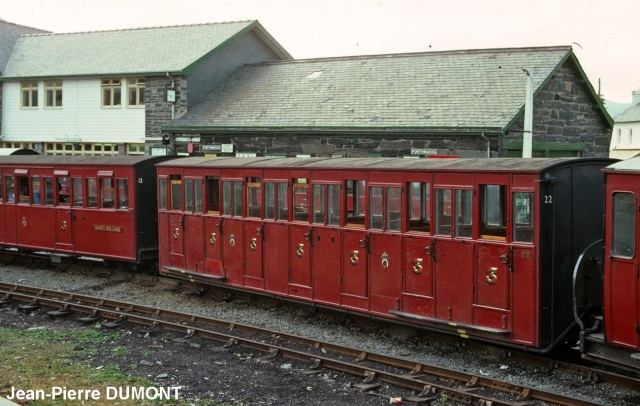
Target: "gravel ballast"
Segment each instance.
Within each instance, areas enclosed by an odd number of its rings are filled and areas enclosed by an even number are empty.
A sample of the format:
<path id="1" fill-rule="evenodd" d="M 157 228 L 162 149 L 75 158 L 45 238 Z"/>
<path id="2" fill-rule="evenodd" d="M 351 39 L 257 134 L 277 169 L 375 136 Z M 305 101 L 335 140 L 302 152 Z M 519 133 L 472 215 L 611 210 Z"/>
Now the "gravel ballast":
<path id="1" fill-rule="evenodd" d="M 146 287 L 129 283 L 117 277 L 101 278 L 88 271 L 63 270 L 49 266 L 28 268 L 21 265 L 0 265 L 0 280 L 7 283 L 16 283 L 102 297 L 214 318 L 240 324 L 246 324 L 360 349 L 366 351 L 401 357 L 417 363 L 433 363 L 439 366 L 463 371 L 477 375 L 494 377 L 511 383 L 575 396 L 604 404 L 635 405 L 630 400 L 640 397 L 640 392 L 617 388 L 608 384 L 581 384 L 576 376 L 556 371 L 548 373 L 530 365 L 524 365 L 510 359 L 504 360 L 495 355 L 473 351 L 465 347 L 425 340 L 418 334 L 404 333 L 373 323 L 364 323 L 349 317 L 333 317 L 324 313 L 315 313 L 306 307 L 280 305 L 275 301 L 257 301 L 240 294 L 230 300 L 218 300 L 210 295 L 200 295 L 189 289 L 170 289 L 161 284 Z M 207 397 L 236 404 L 346 404 L 353 402 L 360 404 L 388 404 L 390 399 L 368 396 L 349 386 L 358 379 L 351 377 L 339 377 L 329 373 L 311 377 L 295 374 L 296 378 L 278 385 L 266 381 L 264 386 L 276 386 L 281 388 L 266 396 L 261 395 L 266 389 L 259 384 L 225 387 L 233 377 L 222 378 L 222 371 L 229 371 L 230 359 L 205 362 L 218 367 L 218 371 L 203 372 L 211 375 L 198 377 L 198 372 L 190 372 L 192 391 L 193 398 Z M 10 316 L 16 318 L 16 325 L 31 319 L 35 325 L 47 321 L 43 316 L 23 316 L 10 309 L 3 309 L 0 313 L 4 319 Z M 258 367 L 250 361 L 252 356 L 231 354 L 232 358 L 244 358 L 245 380 L 259 373 L 265 366 Z M 316 388 L 323 386 L 325 397 L 335 393 L 335 398 L 320 402 Z M 178 377 L 189 368 L 180 362 L 181 367 L 165 373 Z M 291 363 L 285 359 L 279 359 L 270 366 L 281 372 L 283 366 Z M 233 367 L 234 374 L 241 374 L 240 369 Z M 310 397 L 294 396 L 299 392 Z"/>

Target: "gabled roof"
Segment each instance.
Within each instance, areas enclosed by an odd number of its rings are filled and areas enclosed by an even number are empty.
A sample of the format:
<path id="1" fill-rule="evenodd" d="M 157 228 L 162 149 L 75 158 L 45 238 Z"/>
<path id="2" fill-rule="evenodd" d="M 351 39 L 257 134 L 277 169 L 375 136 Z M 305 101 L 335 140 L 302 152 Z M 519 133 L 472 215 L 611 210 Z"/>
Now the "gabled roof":
<path id="1" fill-rule="evenodd" d="M 16 42 L 21 35 L 41 33 L 46 33 L 47 31 L 15 24 L 6 21 L 0 18 L 0 76 L 2 76 L 8 61 L 16 43 Z"/>
<path id="2" fill-rule="evenodd" d="M 234 22 L 135 29 L 26 36 L 19 39 L 6 67 L 5 79 L 107 75 L 123 75 L 182 74 L 189 75 L 200 62 L 223 48 L 232 41 L 243 34 L 252 30 L 263 39 L 272 50 L 284 59 L 290 59 L 291 55 L 278 44 L 257 21 Z"/>
<path id="3" fill-rule="evenodd" d="M 615 123 L 640 122 L 640 104 L 636 104 L 626 109 L 621 113 L 615 116 Z"/>
<path id="4" fill-rule="evenodd" d="M 606 120 L 610 120 L 574 56 L 570 46 L 558 47 L 477 50 L 349 57 L 254 64 L 243 67 L 183 116 L 162 129 L 180 132 L 247 131 L 258 130 L 289 131 L 333 131 L 337 130 L 386 131 L 474 132 L 505 133 L 524 110 L 526 79 L 522 68 L 532 69 L 535 93 L 539 92 L 567 60 L 586 82 L 595 104 L 599 104 Z"/>

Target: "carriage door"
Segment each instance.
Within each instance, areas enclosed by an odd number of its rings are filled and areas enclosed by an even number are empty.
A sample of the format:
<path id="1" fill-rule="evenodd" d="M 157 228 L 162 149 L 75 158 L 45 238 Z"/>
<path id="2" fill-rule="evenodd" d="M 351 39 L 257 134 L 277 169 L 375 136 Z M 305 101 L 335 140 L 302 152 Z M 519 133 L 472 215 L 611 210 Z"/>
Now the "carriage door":
<path id="1" fill-rule="evenodd" d="M 205 178 L 206 207 L 204 219 L 205 269 L 205 273 L 213 276 L 222 278 L 225 276 L 223 267 L 222 248 L 222 238 L 221 234 L 222 226 L 222 220 L 220 216 L 220 178 L 218 173 L 212 173 L 207 171 Z"/>
<path id="2" fill-rule="evenodd" d="M 73 225 L 75 219 L 75 215 L 71 209 L 71 181 L 66 170 L 54 170 L 54 181 L 55 185 L 54 190 L 55 199 L 56 227 L 56 249 L 67 251 L 73 251 L 74 247 L 74 243 L 73 234 L 74 234 Z M 113 183 L 113 178 L 103 178 L 111 180 Z M 115 193 L 111 184 L 112 188 L 111 193 Z"/>
<path id="3" fill-rule="evenodd" d="M 313 181 L 312 186 L 312 221 L 311 244 L 313 252 L 313 288 L 315 301 L 336 304 L 340 304 L 340 260 L 341 256 L 340 237 L 340 183 L 318 182 Z M 323 175 L 332 175 L 326 171 Z"/>
<path id="4" fill-rule="evenodd" d="M 263 195 L 261 177 L 254 176 L 246 178 L 246 195 L 247 209 L 246 218 L 244 222 L 244 232 L 245 262 L 244 285 L 255 288 L 264 289 L 263 257 L 264 247 L 264 228 L 262 219 Z"/>
<path id="5" fill-rule="evenodd" d="M 292 192 L 291 219 L 290 232 L 291 234 L 289 254 L 291 267 L 289 281 L 289 295 L 296 297 L 311 299 L 312 295 L 311 252 L 310 246 L 311 236 L 311 229 L 309 223 L 309 204 L 310 200 L 309 195 L 310 191 L 309 182 L 309 172 L 297 171 L 291 173 L 292 179 Z"/>
<path id="6" fill-rule="evenodd" d="M 436 290 L 436 318 L 454 322 L 471 323 L 472 319 L 471 310 L 473 293 L 473 246 L 471 242 L 473 221 L 473 189 L 435 188 L 435 245 L 434 243 Z"/>
<path id="7" fill-rule="evenodd" d="M 243 229 L 242 217 L 243 215 L 243 183 L 241 179 L 228 179 L 222 178 L 222 214 L 221 223 L 222 253 L 224 260 L 225 281 L 230 284 L 242 286 L 243 282 L 244 258 Z M 233 176 L 242 172 L 229 171 L 231 172 L 229 176 Z"/>
<path id="8" fill-rule="evenodd" d="M 183 209 L 183 178 L 181 174 L 172 174 L 169 178 L 169 262 L 170 266 L 181 269 L 185 269 L 184 241 L 185 227 L 185 221 Z"/>
<path id="9" fill-rule="evenodd" d="M 203 247 L 204 243 L 203 198 L 203 180 L 199 173 L 190 172 L 186 170 L 183 182 L 184 186 L 184 229 L 183 236 L 185 259 L 185 269 L 190 271 L 202 273 L 205 273 Z"/>
<path id="10" fill-rule="evenodd" d="M 285 295 L 288 291 L 289 271 L 289 231 L 288 227 L 289 213 L 289 188 L 286 171 L 271 171 L 270 175 L 280 180 L 265 180 L 264 185 L 264 222 L 263 233 L 264 255 L 263 259 L 265 279 L 265 290 Z"/>
<path id="11" fill-rule="evenodd" d="M 0 244 L 4 244 L 6 239 L 5 235 L 6 224 L 7 220 L 5 216 L 5 204 L 4 184 L 4 180 L 2 172 L 0 172 Z"/>
<path id="12" fill-rule="evenodd" d="M 511 276 L 512 268 L 510 254 L 510 247 L 507 241 L 507 211 L 508 195 L 507 187 L 509 180 L 509 176 L 485 176 L 478 179 L 479 203 L 480 239 L 482 243 L 477 245 L 477 269 L 474 284 L 476 288 L 476 293 L 474 311 L 474 324 L 497 329 L 508 329 L 507 319 L 510 306 Z"/>
<path id="13" fill-rule="evenodd" d="M 343 254 L 342 259 L 342 306 L 365 310 L 369 310 L 369 290 L 368 269 L 369 239 L 365 226 L 365 216 L 367 208 L 366 201 L 366 186 L 365 181 L 367 173 L 349 173 L 349 177 L 344 183 L 346 194 L 346 222 L 342 237 Z"/>
<path id="14" fill-rule="evenodd" d="M 369 273 L 371 304 L 371 312 L 388 315 L 390 311 L 395 311 L 399 310 L 402 282 L 402 271 L 404 264 L 402 249 L 401 221 L 402 217 L 402 188 L 399 184 L 391 186 L 374 184 L 369 186 L 369 210 L 370 250 Z M 370 180 L 374 181 L 376 174 L 372 174 Z"/>
<path id="15" fill-rule="evenodd" d="M 631 191 L 608 191 L 609 228 L 607 237 L 612 241 L 607 245 L 610 250 L 609 255 L 610 267 L 605 273 L 605 320 L 609 320 L 607 327 L 608 341 L 628 348 L 639 349 L 639 330 L 640 280 L 638 276 L 638 223 L 637 214 L 639 190 L 634 188 Z M 627 190 L 631 188 L 624 186 Z"/>
<path id="16" fill-rule="evenodd" d="M 433 284 L 434 280 L 433 265 L 433 240 L 431 236 L 431 207 L 430 182 L 408 182 L 407 186 L 408 196 L 407 209 L 408 227 L 405 241 L 404 287 L 402 305 L 403 312 L 415 314 L 427 317 L 434 317 L 435 313 Z"/>

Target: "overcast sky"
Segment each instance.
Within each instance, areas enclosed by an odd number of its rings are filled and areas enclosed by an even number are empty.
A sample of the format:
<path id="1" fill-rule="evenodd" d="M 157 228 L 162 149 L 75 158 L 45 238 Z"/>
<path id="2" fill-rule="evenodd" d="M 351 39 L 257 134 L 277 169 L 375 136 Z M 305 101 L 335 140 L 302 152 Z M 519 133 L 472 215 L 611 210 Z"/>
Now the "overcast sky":
<path id="1" fill-rule="evenodd" d="M 492 48 L 571 45 L 594 88 L 598 91 L 598 80 L 603 95 L 608 101 L 631 102 L 631 92 L 640 88 L 640 47 L 638 43 L 640 0 L 543 0 L 529 1 L 505 0 L 398 0 L 394 1 L 356 0 L 186 0 L 0 0 L 0 18 L 13 23 L 59 32 L 90 31 L 245 20 L 258 20 L 279 43 L 297 59 L 339 56 Z"/>

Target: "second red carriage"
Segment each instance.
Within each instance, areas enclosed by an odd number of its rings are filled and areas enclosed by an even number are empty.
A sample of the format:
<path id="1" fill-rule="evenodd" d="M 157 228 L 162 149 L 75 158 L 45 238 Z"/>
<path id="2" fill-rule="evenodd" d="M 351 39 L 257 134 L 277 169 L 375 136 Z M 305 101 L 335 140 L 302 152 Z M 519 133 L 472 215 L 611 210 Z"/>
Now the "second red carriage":
<path id="1" fill-rule="evenodd" d="M 506 159 L 414 160 L 392 159 L 291 159 L 187 158 L 158 164 L 160 271 L 172 276 L 323 305 L 447 331 L 465 337 L 471 336 L 539 349 L 548 348 L 564 338 L 574 325 L 571 293 L 573 265 L 584 248 L 602 235 L 602 167 L 612 161 L 596 159 Z M 586 194 L 592 199 L 579 201 Z"/>

